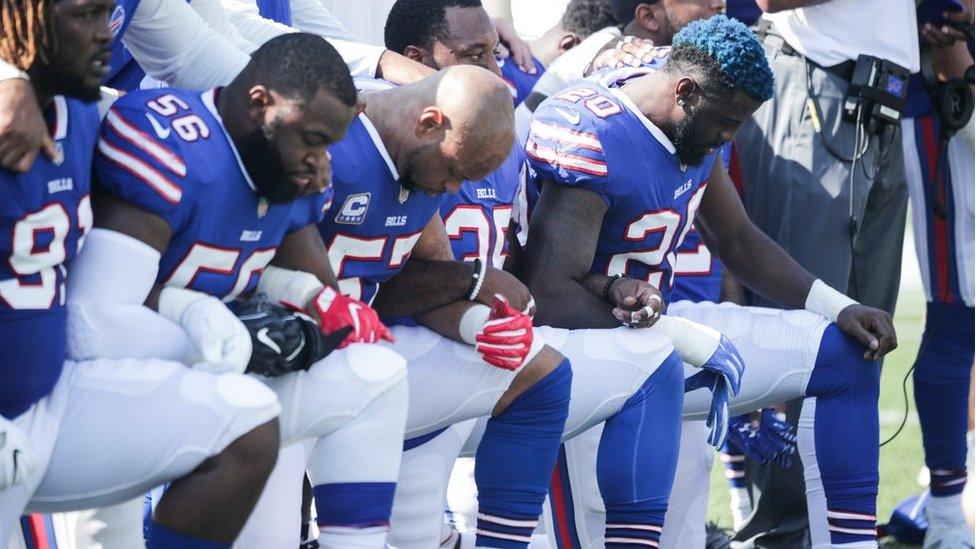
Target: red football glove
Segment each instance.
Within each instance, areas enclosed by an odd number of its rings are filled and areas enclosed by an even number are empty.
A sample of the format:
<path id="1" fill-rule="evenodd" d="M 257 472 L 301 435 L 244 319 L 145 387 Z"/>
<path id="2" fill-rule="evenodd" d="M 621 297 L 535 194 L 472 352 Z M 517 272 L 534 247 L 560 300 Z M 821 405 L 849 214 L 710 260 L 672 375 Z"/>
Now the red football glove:
<path id="1" fill-rule="evenodd" d="M 327 335 L 350 325 L 354 329 L 338 347 L 342 348 L 352 343 L 374 343 L 382 340 L 393 342 L 394 338 L 389 330 L 381 321 L 377 312 L 368 305 L 362 302 L 340 294 L 330 287 L 326 287 L 316 296 L 310 304 L 316 312 L 319 318 L 319 327 L 323 334 Z"/>
<path id="2" fill-rule="evenodd" d="M 497 367 L 509 370 L 516 370 L 522 365 L 531 350 L 533 338 L 532 321 L 531 317 L 512 308 L 503 296 L 495 294 L 491 312 L 481 331 L 476 336 L 476 348 L 483 356 L 484 361 Z"/>

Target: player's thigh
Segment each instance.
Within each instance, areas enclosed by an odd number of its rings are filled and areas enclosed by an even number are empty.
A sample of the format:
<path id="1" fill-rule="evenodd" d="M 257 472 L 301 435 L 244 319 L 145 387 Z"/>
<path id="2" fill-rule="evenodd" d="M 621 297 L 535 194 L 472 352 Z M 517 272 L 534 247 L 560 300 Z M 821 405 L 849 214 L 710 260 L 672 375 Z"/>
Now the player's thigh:
<path id="1" fill-rule="evenodd" d="M 272 378 L 255 376 L 273 390 L 281 404 L 282 410 L 280 421 L 283 445 L 289 445 L 299 440 L 320 438 L 328 435 L 354 419 L 378 397 L 399 383 L 406 375 L 404 361 L 398 354 L 383 346 L 372 344 L 353 344 L 341 350 L 335 351 L 313 365 L 309 370 L 296 372 Z"/>
<path id="2" fill-rule="evenodd" d="M 219 453 L 236 439 L 277 416 L 280 408 L 274 394 L 258 382 L 245 376 L 230 374 L 218 375 L 193 370 L 174 362 L 126 359 L 68 362 L 59 385 L 63 385 L 63 414 L 57 441 L 45 474 L 32 499 L 30 509 L 42 511 L 66 511 L 110 505 L 135 497 L 152 487 L 184 476 L 210 457 Z"/>
<path id="3" fill-rule="evenodd" d="M 495 367 L 485 362 L 473 346 L 453 341 L 423 327 L 405 326 L 394 326 L 392 332 L 397 341 L 391 347 L 406 359 L 409 385 L 409 406 L 406 434 L 407 439 L 418 437 L 467 419 L 490 414 L 494 406 L 511 384 L 518 372 Z"/>
<path id="4" fill-rule="evenodd" d="M 754 307 L 744 307 L 729 303 L 718 304 L 706 302 L 696 303 L 680 301 L 669 306 L 668 314 L 682 317 L 716 329 L 728 337 L 740 352 L 745 364 L 740 393 L 732 402 L 732 415 L 750 412 L 762 407 L 803 396 L 812 373 L 823 333 L 829 323 L 821 316 L 802 310 L 784 310 Z M 711 395 L 705 388 L 685 394 L 684 419 L 704 419 L 708 413 Z M 698 371 L 686 365 L 686 377 Z"/>
<path id="5" fill-rule="evenodd" d="M 670 355 L 674 351 L 670 339 L 654 331 L 628 328 L 567 330 L 549 327 L 538 327 L 536 333 L 544 337 L 547 344 L 561 353 L 571 361 L 573 372 L 570 406 L 563 439 L 569 439 L 605 420 L 620 410 L 623 405 L 645 382 Z"/>

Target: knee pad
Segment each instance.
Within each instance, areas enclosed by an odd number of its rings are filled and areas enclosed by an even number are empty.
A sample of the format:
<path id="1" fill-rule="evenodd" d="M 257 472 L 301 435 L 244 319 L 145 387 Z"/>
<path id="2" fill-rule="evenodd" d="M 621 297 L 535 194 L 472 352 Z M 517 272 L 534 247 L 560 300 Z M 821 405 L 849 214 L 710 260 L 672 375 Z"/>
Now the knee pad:
<path id="1" fill-rule="evenodd" d="M 880 387 L 880 363 L 863 360 L 864 347 L 860 342 L 842 333 L 836 325 L 831 323 L 823 333 L 814 368 L 806 390 L 806 395 L 821 398 L 827 398 L 845 393 L 860 398 L 878 399 Z"/>
<path id="2" fill-rule="evenodd" d="M 206 376 L 211 379 L 206 381 L 214 386 L 210 396 L 213 407 L 224 410 L 223 417 L 227 418 L 228 423 L 218 444 L 220 448 L 225 448 L 237 439 L 259 426 L 279 416 L 281 412 L 281 407 L 274 392 L 259 381 L 248 376 L 236 374 L 221 374 L 214 379 L 208 374 L 192 371 L 182 380 L 181 391 L 191 399 L 196 398 L 193 394 L 200 389 L 198 376 Z"/>

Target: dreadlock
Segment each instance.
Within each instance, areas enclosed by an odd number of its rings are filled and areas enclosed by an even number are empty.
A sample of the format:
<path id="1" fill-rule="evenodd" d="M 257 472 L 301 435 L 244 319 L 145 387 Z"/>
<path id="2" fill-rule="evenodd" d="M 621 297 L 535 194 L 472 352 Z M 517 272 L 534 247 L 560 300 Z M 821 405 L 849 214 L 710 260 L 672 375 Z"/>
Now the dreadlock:
<path id="1" fill-rule="evenodd" d="M 50 20 L 53 0 L 0 0 L 0 18 L 2 25 L 0 32 L 0 58 L 22 70 L 27 70 L 37 58 L 47 62 L 45 52 L 50 50 L 55 39 Z"/>

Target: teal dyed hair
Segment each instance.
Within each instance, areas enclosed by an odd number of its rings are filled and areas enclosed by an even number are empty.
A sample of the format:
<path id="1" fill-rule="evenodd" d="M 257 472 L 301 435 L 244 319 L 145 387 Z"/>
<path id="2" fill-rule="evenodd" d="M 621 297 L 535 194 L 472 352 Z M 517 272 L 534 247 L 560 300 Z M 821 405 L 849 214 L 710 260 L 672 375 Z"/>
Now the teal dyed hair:
<path id="1" fill-rule="evenodd" d="M 720 14 L 705 20 L 693 21 L 673 37 L 673 51 L 667 64 L 683 68 L 689 63 L 710 71 L 717 70 L 721 78 L 721 84 L 727 88 L 741 90 L 755 100 L 763 102 L 773 97 L 774 89 L 774 78 L 763 49 L 756 35 L 742 23 Z"/>

